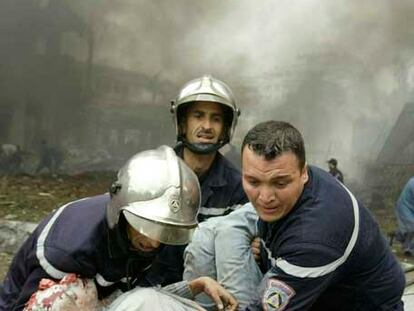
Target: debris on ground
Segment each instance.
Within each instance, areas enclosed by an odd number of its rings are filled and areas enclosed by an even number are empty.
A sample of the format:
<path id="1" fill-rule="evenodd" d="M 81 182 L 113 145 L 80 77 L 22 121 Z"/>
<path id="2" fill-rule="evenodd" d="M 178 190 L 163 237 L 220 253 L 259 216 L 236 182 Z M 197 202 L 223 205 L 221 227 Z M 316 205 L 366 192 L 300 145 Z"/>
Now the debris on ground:
<path id="1" fill-rule="evenodd" d="M 0 220 L 7 221 L 7 223 L 20 222 L 38 223 L 53 210 L 68 202 L 85 197 L 92 196 L 104 193 L 109 189 L 109 185 L 114 181 L 116 176 L 114 172 L 88 172 L 75 175 L 53 175 L 47 174 L 32 176 L 34 175 L 8 175 L 0 176 Z M 0 252 L 0 281 L 3 279 L 12 259 L 12 255 L 9 247 L 14 240 L 9 240 L 5 251 Z M 9 226 L 2 226 L 3 231 L 12 230 Z M 17 236 L 15 241 L 19 240 Z"/>

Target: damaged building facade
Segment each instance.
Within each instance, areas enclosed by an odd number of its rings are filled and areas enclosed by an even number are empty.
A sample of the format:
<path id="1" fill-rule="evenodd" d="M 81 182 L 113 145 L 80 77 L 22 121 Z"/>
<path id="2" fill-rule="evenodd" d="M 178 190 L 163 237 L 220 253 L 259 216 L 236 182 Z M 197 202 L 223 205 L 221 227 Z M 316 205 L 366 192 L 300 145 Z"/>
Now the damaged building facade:
<path id="1" fill-rule="evenodd" d="M 95 157 L 97 152 L 116 153 L 107 156 L 118 156 L 124 159 L 134 152 L 162 143 L 172 143 L 174 138 L 169 111 L 169 98 L 175 89 L 172 83 L 161 79 L 156 75 L 151 76 L 94 63 L 94 34 L 89 25 L 71 9 L 68 1 L 6 0 L 0 6 L 3 16 L 0 20 L 0 32 L 4 32 L 0 39 L 0 144 L 18 144 L 22 149 L 36 153 L 41 141 L 46 140 L 51 144 L 56 145 L 74 156 Z"/>
<path id="2" fill-rule="evenodd" d="M 404 106 L 394 125 L 388 134 L 384 144 L 382 146 L 375 161 L 371 165 L 367 167 L 365 179 L 368 187 L 372 192 L 371 202 L 370 206 L 373 208 L 380 208 L 395 203 L 402 189 L 406 183 L 414 174 L 414 102 L 407 102 Z"/>

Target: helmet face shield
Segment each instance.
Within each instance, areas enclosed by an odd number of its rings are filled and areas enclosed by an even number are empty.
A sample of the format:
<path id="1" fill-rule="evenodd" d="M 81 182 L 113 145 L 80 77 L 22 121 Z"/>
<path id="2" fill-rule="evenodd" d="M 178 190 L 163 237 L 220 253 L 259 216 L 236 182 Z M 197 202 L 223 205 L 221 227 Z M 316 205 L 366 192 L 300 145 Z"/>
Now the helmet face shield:
<path id="1" fill-rule="evenodd" d="M 187 142 L 182 131 L 182 122 L 185 121 L 185 116 L 187 111 L 186 107 L 195 102 L 214 102 L 223 105 L 224 123 L 225 132 L 219 146 L 214 151 L 230 141 L 235 130 L 240 112 L 236 105 L 234 97 L 229 87 L 223 82 L 208 75 L 202 77 L 188 82 L 180 91 L 175 101 L 172 102 L 171 111 L 173 115 L 176 131 L 177 141 Z"/>
<path id="2" fill-rule="evenodd" d="M 144 235 L 152 239 L 168 245 L 183 245 L 188 244 L 191 240 L 193 234 L 197 225 L 193 226 L 185 227 L 183 226 L 179 227 L 172 225 L 168 225 L 154 221 L 143 218 L 131 213 L 126 209 L 123 212 L 123 213 L 127 221 L 135 230 Z"/>
<path id="3" fill-rule="evenodd" d="M 200 189 L 197 177 L 194 173 L 180 158 L 176 156 L 174 150 L 167 146 L 163 146 L 155 150 L 144 151 L 131 158 L 123 168 L 119 171 L 117 183 L 119 190 L 112 197 L 107 209 L 108 224 L 112 229 L 118 222 L 121 211 L 130 225 L 140 233 L 165 244 L 184 244 L 188 243 L 197 224 L 196 219 L 200 203 Z"/>

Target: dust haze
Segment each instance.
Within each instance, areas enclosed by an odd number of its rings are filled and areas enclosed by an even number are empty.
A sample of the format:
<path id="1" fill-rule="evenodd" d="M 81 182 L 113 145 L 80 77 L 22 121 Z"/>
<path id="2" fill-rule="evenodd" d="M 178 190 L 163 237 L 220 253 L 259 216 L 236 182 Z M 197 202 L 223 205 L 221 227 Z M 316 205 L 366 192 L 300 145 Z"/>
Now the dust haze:
<path id="1" fill-rule="evenodd" d="M 414 1 L 357 0 L 337 1 L 321 0 L 278 1 L 216 0 L 201 1 L 185 0 L 109 1 L 5 0 L 0 5 L 0 97 L 1 139 L 5 142 L 19 143 L 28 148 L 34 147 L 43 136 L 54 142 L 67 141 L 93 149 L 103 146 L 121 148 L 126 136 L 146 137 L 146 146 L 155 146 L 161 143 L 174 144 L 173 125 L 169 121 L 169 100 L 174 98 L 180 86 L 188 80 L 208 73 L 227 82 L 234 92 L 242 111 L 234 142 L 238 144 L 248 129 L 257 122 L 273 119 L 286 119 L 302 130 L 306 141 L 309 162 L 327 169 L 326 160 L 335 156 L 347 179 L 359 179 L 363 166 L 376 161 L 404 106 L 411 102 L 414 83 Z M 131 131 L 133 122 L 124 120 L 121 115 L 115 120 L 100 122 L 101 115 L 88 108 L 93 102 L 104 110 L 122 99 L 131 100 L 131 104 L 162 107 L 147 116 L 148 122 L 136 122 L 137 131 Z M 100 95 L 93 83 L 95 75 L 100 75 L 107 78 L 135 80 L 139 91 L 107 100 L 105 105 L 97 104 Z M 157 136 L 146 136 L 146 129 L 160 122 L 163 133 Z M 136 149 L 144 146 L 138 139 L 131 139 Z M 18 117 L 10 107 L 19 107 Z M 117 124 L 131 124 L 128 128 Z"/>

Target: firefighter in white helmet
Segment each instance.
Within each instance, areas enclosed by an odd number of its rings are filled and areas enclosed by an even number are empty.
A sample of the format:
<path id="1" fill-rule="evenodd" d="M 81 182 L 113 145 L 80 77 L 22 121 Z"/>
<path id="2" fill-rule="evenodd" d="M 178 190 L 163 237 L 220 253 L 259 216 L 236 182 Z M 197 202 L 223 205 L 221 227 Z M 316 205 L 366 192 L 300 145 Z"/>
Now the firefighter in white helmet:
<path id="1" fill-rule="evenodd" d="M 196 174 L 201 186 L 201 205 L 198 216 L 198 221 L 202 222 L 212 217 L 226 215 L 247 202 L 247 198 L 242 188 L 240 171 L 219 152 L 220 148 L 230 142 L 236 127 L 240 111 L 230 88 L 223 82 L 209 75 L 204 75 L 185 84 L 178 93 L 177 97 L 171 104 L 171 110 L 176 131 L 177 144 L 175 150 L 177 154 Z M 166 285 L 182 280 L 184 268 L 183 256 L 184 246 L 167 246 L 160 254 L 141 285 L 145 286 Z"/>
<path id="2" fill-rule="evenodd" d="M 0 296 L 0 310 L 22 310 L 34 292 L 31 303 L 36 304 L 38 285 L 41 279 L 61 280 L 71 273 L 81 278 L 92 279 L 96 283 L 98 299 L 105 298 L 117 289 L 124 291 L 131 289 L 137 285 L 137 280 L 145 275 L 145 271 L 150 267 L 155 257 L 165 244 L 183 245 L 188 243 L 197 224 L 196 218 L 200 202 L 200 190 L 196 175 L 192 171 L 175 153 L 171 148 L 163 146 L 157 149 L 141 152 L 131 158 L 119 171 L 116 182 L 110 187 L 110 193 L 83 199 L 66 204 L 43 220 L 17 253 L 3 284 Z M 229 305 L 231 309 L 236 307 L 236 301 L 218 283 L 208 278 L 200 279 L 171 285 L 167 290 L 189 297 L 203 291 L 210 292 L 220 306 Z M 52 291 L 47 303 L 52 303 L 55 296 Z M 46 295 L 42 291 L 41 298 Z M 40 299 L 40 304 L 46 300 Z"/>
<path id="3" fill-rule="evenodd" d="M 173 115 L 177 137 L 177 142 L 181 142 L 192 152 L 196 154 L 213 154 L 221 147 L 230 142 L 235 130 L 240 112 L 230 88 L 223 82 L 208 75 L 203 76 L 203 77 L 189 81 L 180 91 L 176 99 L 172 102 L 171 111 Z M 193 129 L 187 122 L 192 116 L 187 113 L 197 113 L 198 119 L 204 119 L 205 123 L 200 124 L 198 128 Z M 202 109 L 201 106 L 208 106 L 208 109 Z"/>

